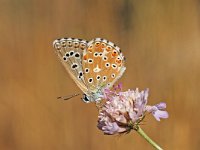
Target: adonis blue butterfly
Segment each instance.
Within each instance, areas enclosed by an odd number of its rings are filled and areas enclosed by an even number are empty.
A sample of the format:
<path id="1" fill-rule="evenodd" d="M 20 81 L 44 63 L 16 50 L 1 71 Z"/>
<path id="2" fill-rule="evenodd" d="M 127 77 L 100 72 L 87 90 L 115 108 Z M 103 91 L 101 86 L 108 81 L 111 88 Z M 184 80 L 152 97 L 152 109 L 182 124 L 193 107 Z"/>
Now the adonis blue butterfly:
<path id="1" fill-rule="evenodd" d="M 55 51 L 64 67 L 68 72 L 71 77 L 82 91 L 84 92 L 82 100 L 87 103 L 92 102 L 96 102 L 100 101 L 103 94 L 103 90 L 106 88 L 110 88 L 123 74 L 126 68 L 124 65 L 125 59 L 121 52 L 120 48 L 111 42 L 100 38 L 96 38 L 88 42 L 88 41 L 80 39 L 72 38 L 61 38 L 63 39 L 58 39 L 53 42 L 53 44 Z"/>

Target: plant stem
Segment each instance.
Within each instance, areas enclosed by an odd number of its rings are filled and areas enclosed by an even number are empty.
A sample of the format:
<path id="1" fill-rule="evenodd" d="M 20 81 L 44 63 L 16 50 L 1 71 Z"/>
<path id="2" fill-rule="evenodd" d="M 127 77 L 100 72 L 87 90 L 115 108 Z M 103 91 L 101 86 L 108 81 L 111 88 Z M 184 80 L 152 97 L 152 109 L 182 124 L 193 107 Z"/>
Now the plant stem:
<path id="1" fill-rule="evenodd" d="M 145 137 L 145 140 L 149 143 L 157 150 L 164 150 L 158 145 L 149 137 L 147 135 L 140 127 L 141 126 L 137 126 L 137 128 L 135 129 L 144 139 Z"/>

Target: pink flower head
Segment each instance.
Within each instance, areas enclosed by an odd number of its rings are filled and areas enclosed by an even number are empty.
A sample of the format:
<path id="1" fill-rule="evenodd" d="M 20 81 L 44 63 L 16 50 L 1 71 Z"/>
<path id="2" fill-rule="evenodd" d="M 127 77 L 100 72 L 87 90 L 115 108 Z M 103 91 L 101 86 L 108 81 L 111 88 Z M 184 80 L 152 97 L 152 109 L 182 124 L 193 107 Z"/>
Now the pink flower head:
<path id="1" fill-rule="evenodd" d="M 99 118 L 97 127 L 101 130 L 106 134 L 112 135 L 114 134 L 125 133 L 137 128 L 137 125 L 144 119 L 146 111 L 152 113 L 154 117 L 158 120 L 160 119 L 158 118 L 167 118 L 166 111 L 161 111 L 167 106 L 162 103 L 159 104 L 154 106 L 147 106 L 148 90 L 148 89 L 145 90 L 140 92 L 138 89 L 134 90 L 129 90 L 125 92 L 121 92 L 121 91 L 117 92 L 117 90 L 112 91 L 108 89 L 105 89 L 104 93 L 104 97 L 103 97 L 106 101 L 105 103 L 100 110 L 98 118 Z M 121 90 L 121 86 L 119 86 L 120 88 Z"/>

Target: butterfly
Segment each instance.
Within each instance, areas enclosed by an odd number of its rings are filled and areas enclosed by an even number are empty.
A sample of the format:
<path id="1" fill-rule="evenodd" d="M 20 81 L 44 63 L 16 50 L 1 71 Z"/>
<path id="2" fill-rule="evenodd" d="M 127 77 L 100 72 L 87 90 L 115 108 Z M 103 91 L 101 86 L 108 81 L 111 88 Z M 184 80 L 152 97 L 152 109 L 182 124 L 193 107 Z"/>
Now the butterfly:
<path id="1" fill-rule="evenodd" d="M 75 82 L 79 88 L 84 92 L 82 100 L 87 103 L 92 102 L 99 102 L 103 94 L 103 89 L 112 87 L 115 82 L 121 77 L 126 69 L 125 65 L 124 67 L 125 58 L 121 52 L 120 48 L 113 43 L 104 39 L 96 38 L 88 42 L 88 41 L 80 39 L 74 38 L 62 38 L 54 41 L 53 46 L 58 57 L 62 64 L 68 72 L 71 77 Z"/>

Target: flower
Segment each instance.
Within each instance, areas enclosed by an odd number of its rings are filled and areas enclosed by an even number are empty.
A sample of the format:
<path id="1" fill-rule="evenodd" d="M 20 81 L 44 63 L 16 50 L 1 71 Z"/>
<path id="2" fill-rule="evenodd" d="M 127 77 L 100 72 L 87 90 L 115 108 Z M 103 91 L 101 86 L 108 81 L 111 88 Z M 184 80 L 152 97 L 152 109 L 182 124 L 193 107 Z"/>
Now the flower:
<path id="1" fill-rule="evenodd" d="M 134 90 L 129 90 L 125 92 L 119 91 L 117 90 L 121 90 L 121 85 L 113 88 L 115 89 L 113 91 L 105 88 L 104 92 L 104 96 L 103 97 L 106 101 L 102 106 L 100 110 L 99 109 L 98 123 L 97 127 L 101 130 L 106 134 L 110 135 L 124 133 L 130 132 L 132 129 L 137 130 L 138 126 L 140 123 L 144 118 L 147 112 L 151 113 L 156 119 L 156 120 L 160 121 L 160 118 L 167 118 L 169 114 L 165 111 L 162 110 L 166 108 L 166 103 L 161 103 L 154 106 L 151 106 L 147 105 L 148 92 L 149 90 L 147 89 L 140 92 L 138 89 Z"/>
<path id="2" fill-rule="evenodd" d="M 152 113 L 152 114 L 158 122 L 159 120 L 160 122 L 160 118 L 165 118 L 163 119 L 168 118 L 168 113 L 169 112 L 165 111 L 162 110 L 166 108 L 166 103 L 162 102 L 154 106 L 146 106 L 146 110 L 151 113 Z"/>

